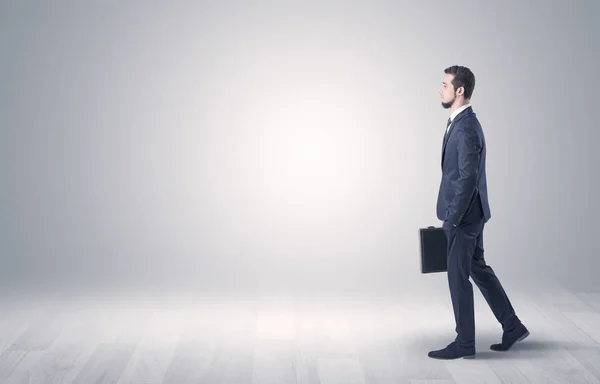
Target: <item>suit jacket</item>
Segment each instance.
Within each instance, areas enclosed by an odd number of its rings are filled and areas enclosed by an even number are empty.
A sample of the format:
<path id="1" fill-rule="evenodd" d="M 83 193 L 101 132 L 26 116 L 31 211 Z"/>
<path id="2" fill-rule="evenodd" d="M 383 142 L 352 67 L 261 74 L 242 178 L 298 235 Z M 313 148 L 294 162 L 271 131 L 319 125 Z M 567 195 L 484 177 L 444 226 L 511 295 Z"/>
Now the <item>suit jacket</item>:
<path id="1" fill-rule="evenodd" d="M 485 139 L 482 128 L 472 108 L 468 107 L 455 117 L 448 132 L 444 137 L 442 149 L 442 175 L 437 204 L 437 216 L 439 220 L 446 220 L 456 226 L 462 224 L 465 217 L 471 210 L 474 204 L 481 203 L 485 221 L 486 222 L 491 218 L 491 214 L 488 199 L 486 175 L 486 148 Z"/>

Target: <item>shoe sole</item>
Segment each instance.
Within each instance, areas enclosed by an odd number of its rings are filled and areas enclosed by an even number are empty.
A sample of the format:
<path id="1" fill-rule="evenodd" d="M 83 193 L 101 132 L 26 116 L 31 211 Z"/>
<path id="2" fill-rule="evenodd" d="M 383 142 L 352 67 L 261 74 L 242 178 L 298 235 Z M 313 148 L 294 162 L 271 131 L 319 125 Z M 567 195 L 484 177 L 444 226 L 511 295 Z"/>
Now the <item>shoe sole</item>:
<path id="1" fill-rule="evenodd" d="M 526 331 L 518 340 L 517 338 L 517 342 L 519 342 L 523 340 L 529 336 L 530 335 L 529 331 Z"/>
<path id="2" fill-rule="evenodd" d="M 527 338 L 530 334 L 529 330 L 528 332 L 527 330 L 522 336 L 517 339 L 514 343 L 510 345 L 507 349 L 503 350 L 498 350 L 492 349 L 493 351 L 498 352 L 505 352 L 509 350 L 518 342 L 520 342 Z"/>
<path id="3" fill-rule="evenodd" d="M 435 357 L 429 356 L 430 358 L 440 360 L 455 360 L 460 358 L 467 359 L 473 359 L 475 358 L 475 354 L 471 355 L 470 355 L 459 357 L 453 358 Z"/>

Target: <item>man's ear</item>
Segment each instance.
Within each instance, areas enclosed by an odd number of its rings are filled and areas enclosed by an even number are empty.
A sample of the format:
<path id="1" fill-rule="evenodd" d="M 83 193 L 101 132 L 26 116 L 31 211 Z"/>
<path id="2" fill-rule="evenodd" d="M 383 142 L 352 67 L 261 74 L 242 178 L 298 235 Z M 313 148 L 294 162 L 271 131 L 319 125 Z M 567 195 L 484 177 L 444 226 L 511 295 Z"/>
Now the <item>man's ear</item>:
<path id="1" fill-rule="evenodd" d="M 463 88 L 462 86 L 458 88 L 456 92 L 457 95 L 464 95 L 464 86 Z"/>

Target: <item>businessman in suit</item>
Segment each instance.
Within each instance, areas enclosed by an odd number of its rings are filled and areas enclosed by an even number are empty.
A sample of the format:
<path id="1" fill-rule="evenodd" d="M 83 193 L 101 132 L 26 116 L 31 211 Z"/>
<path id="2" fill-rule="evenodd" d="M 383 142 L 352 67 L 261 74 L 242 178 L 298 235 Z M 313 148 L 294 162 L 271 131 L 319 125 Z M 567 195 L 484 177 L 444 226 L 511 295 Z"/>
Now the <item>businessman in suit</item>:
<path id="1" fill-rule="evenodd" d="M 442 106 L 450 112 L 442 147 L 442 175 L 437 204 L 437 216 L 443 222 L 442 226 L 447 239 L 447 273 L 451 298 L 455 320 L 457 337 L 446 348 L 429 352 L 429 357 L 443 359 L 469 358 L 475 356 L 475 330 L 473 289 L 469 277 L 475 282 L 503 329 L 503 333 L 501 343 L 489 346 L 494 351 L 507 351 L 515 342 L 523 340 L 530 333 L 517 316 L 501 284 L 493 270 L 484 260 L 483 233 L 484 225 L 491 218 L 486 181 L 486 145 L 482 128 L 470 103 L 475 84 L 475 77 L 469 68 L 462 66 L 452 66 L 444 70 L 445 75 L 439 90 Z"/>

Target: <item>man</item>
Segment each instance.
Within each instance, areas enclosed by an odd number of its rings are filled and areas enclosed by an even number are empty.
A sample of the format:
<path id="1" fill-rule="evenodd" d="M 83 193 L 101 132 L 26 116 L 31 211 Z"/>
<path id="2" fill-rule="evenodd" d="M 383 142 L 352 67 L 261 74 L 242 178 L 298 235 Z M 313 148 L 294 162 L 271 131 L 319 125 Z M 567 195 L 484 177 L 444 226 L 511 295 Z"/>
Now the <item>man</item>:
<path id="1" fill-rule="evenodd" d="M 471 358 L 475 356 L 475 330 L 473 289 L 469 278 L 471 277 L 480 290 L 495 316 L 502 326 L 503 332 L 501 343 L 491 345 L 492 351 L 507 351 L 516 342 L 522 340 L 530 334 L 516 314 L 502 286 L 491 267 L 486 264 L 483 253 L 483 228 L 491 216 L 487 193 L 486 172 L 486 146 L 483 131 L 470 103 L 475 84 L 475 78 L 470 69 L 462 66 L 453 66 L 446 69 L 442 84 L 439 90 L 442 106 L 450 111 L 451 115 L 448 121 L 442 149 L 442 177 L 437 204 L 437 215 L 440 220 L 448 242 L 447 271 L 450 292 L 456 325 L 457 338 L 446 347 L 429 353 L 429 357 L 442 359 Z"/>

